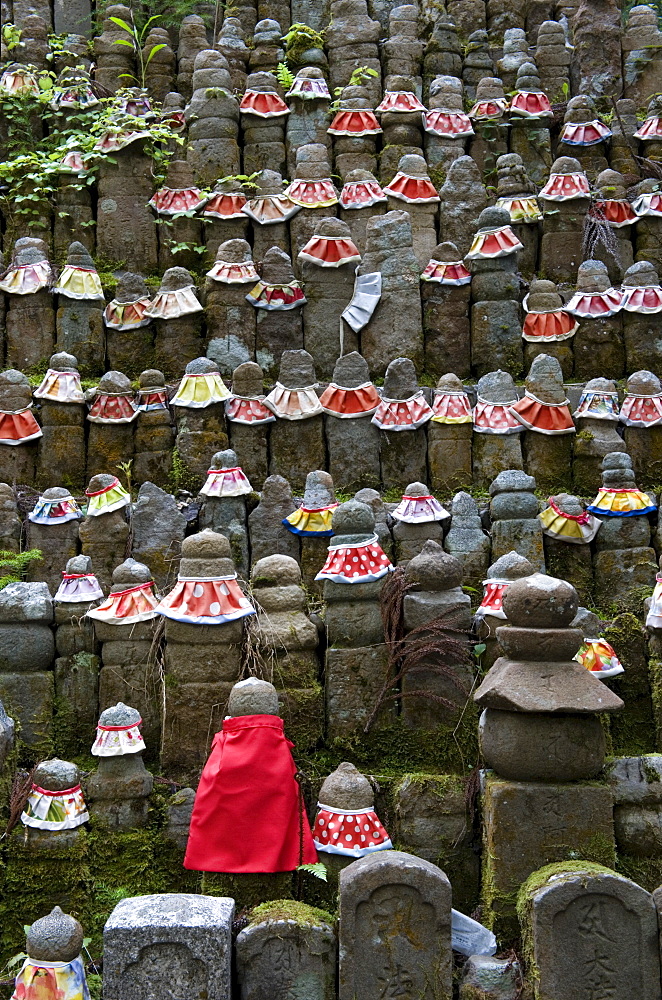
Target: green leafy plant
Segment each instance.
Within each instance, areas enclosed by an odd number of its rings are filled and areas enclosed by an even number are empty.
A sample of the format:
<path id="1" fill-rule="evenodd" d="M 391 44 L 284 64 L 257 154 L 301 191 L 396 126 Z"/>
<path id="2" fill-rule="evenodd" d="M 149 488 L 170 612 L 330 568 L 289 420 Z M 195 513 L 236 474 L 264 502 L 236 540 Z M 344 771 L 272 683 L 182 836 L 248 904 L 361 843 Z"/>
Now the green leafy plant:
<path id="1" fill-rule="evenodd" d="M 166 47 L 165 43 L 155 44 L 145 58 L 143 51 L 146 37 L 153 22 L 160 19 L 161 15 L 157 14 L 149 18 L 141 28 L 134 23 L 130 23 L 112 15 L 109 19 L 127 34 L 127 39 L 116 39 L 113 44 L 127 47 L 132 49 L 138 68 L 138 76 L 128 73 L 120 74 L 120 78 L 132 79 L 137 85 L 144 89 L 146 85 L 146 71 L 147 67 L 157 52 Z"/>
<path id="2" fill-rule="evenodd" d="M 7 48 L 10 52 L 14 51 L 20 44 L 22 33 L 21 29 L 16 26 L 12 23 L 8 22 L 2 26 L 2 39 Z"/>
<path id="3" fill-rule="evenodd" d="M 294 80 L 294 75 L 285 62 L 279 62 L 277 67 L 276 74 L 279 83 L 284 90 L 286 90 L 290 88 Z"/>
<path id="4" fill-rule="evenodd" d="M 315 863 L 305 863 L 298 866 L 296 870 L 308 873 L 321 880 L 327 882 L 327 867 L 321 862 L 317 862 Z"/>
<path id="5" fill-rule="evenodd" d="M 288 65 L 296 63 L 306 50 L 313 48 L 324 49 L 324 34 L 301 22 L 294 22 L 282 39 L 285 45 L 285 58 Z"/>
<path id="6" fill-rule="evenodd" d="M 0 590 L 7 586 L 8 584 L 16 582 L 21 582 L 25 577 L 27 570 L 31 563 L 42 559 L 42 551 L 34 548 L 23 552 L 17 553 L 7 550 L 0 550 Z"/>

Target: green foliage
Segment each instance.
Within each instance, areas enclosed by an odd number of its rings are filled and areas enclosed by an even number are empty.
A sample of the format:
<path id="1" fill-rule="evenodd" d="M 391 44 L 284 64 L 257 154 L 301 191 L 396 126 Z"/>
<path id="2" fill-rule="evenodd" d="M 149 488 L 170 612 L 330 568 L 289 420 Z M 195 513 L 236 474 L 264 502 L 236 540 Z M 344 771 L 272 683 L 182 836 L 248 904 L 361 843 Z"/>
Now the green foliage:
<path id="1" fill-rule="evenodd" d="M 165 43 L 156 44 L 150 50 L 146 57 L 143 52 L 146 37 L 153 22 L 160 19 L 161 15 L 155 14 L 147 19 L 140 28 L 134 22 L 130 23 L 112 15 L 109 19 L 126 33 L 127 39 L 116 39 L 113 44 L 132 48 L 138 69 L 139 76 L 128 73 L 120 74 L 120 78 L 130 79 L 144 90 L 146 83 L 146 69 L 156 53 L 165 47 Z"/>
<path id="2" fill-rule="evenodd" d="M 34 548 L 23 552 L 17 553 L 7 550 L 0 550 L 0 574 L 0 591 L 9 584 L 22 581 L 25 577 L 27 570 L 31 563 L 42 559 L 42 551 Z"/>
<path id="3" fill-rule="evenodd" d="M 10 53 L 19 46 L 21 39 L 22 33 L 21 29 L 16 26 L 12 23 L 8 22 L 2 26 L 2 39 Z"/>
<path id="4" fill-rule="evenodd" d="M 85 176 L 71 176 L 69 182 L 73 190 L 81 191 L 95 184 L 99 166 L 103 162 L 115 162 L 112 157 L 95 151 L 94 147 L 101 136 L 108 131 L 134 130 L 138 127 L 148 134 L 144 142 L 144 151 L 152 160 L 156 184 L 164 176 L 166 163 L 173 154 L 164 144 L 183 144 L 183 138 L 174 134 L 167 123 L 156 120 L 139 119 L 120 110 L 120 104 L 126 92 L 122 91 L 92 107 L 64 115 L 49 106 L 57 86 L 53 86 L 53 74 L 44 73 L 39 78 L 49 86 L 38 94 L 4 94 L 0 100 L 0 108 L 7 134 L 5 158 L 0 163 L 0 211 L 6 218 L 9 238 L 16 230 L 44 226 L 54 208 L 61 176 L 59 163 L 68 152 L 78 149 L 85 158 Z M 37 126 L 40 119 L 44 126 L 44 137 Z"/>
<path id="5" fill-rule="evenodd" d="M 289 89 L 294 81 L 294 74 L 291 72 L 286 63 L 280 61 L 277 66 L 276 75 L 279 83 L 284 90 Z"/>
<path id="6" fill-rule="evenodd" d="M 298 866 L 296 870 L 308 873 L 321 880 L 327 882 L 327 867 L 321 862 L 307 864 L 305 863 Z"/>
<path id="7" fill-rule="evenodd" d="M 285 58 L 288 66 L 297 62 L 306 50 L 313 48 L 324 49 L 324 35 L 306 24 L 296 21 L 282 38 L 285 45 Z"/>

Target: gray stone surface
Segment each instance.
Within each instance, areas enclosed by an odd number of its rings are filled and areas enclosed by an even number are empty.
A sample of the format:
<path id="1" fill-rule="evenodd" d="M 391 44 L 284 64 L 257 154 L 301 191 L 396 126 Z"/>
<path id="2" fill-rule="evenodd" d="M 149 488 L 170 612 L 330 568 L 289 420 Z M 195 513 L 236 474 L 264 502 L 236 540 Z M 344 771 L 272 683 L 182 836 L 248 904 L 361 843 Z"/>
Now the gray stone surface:
<path id="1" fill-rule="evenodd" d="M 656 911 L 652 895 L 633 882 L 607 869 L 595 871 L 580 870 L 552 874 L 535 890 L 527 894 L 527 914 L 522 928 L 535 964 L 538 997 L 578 1000 L 588 997 L 612 997 L 616 1000 L 627 1000 L 634 996 L 647 1000 L 660 1000 L 660 968 Z"/>
<path id="2" fill-rule="evenodd" d="M 230 1000 L 231 927 L 234 914 L 234 901 L 228 898 L 175 893 L 127 898 L 120 902 L 112 912 L 104 928 L 104 1000 L 161 1000 L 165 994 L 176 1000 L 189 1000 L 193 996 L 207 995 L 208 1000 Z"/>
<path id="3" fill-rule="evenodd" d="M 266 918 L 263 922 L 252 923 L 237 935 L 236 946 L 237 973 L 242 1000 L 289 1000 L 294 997 L 304 1000 L 335 1000 L 336 956 L 336 942 L 333 928 L 322 921 L 313 924 L 303 920 Z"/>
<path id="4" fill-rule="evenodd" d="M 463 967 L 460 987 L 459 1000 L 517 1000 L 520 993 L 519 980 L 521 969 L 517 959 L 505 958 L 483 955 L 471 955 Z"/>
<path id="5" fill-rule="evenodd" d="M 227 709 L 231 717 L 264 714 L 279 716 L 278 695 L 272 684 L 256 677 L 250 677 L 234 685 L 230 693 Z"/>
<path id="6" fill-rule="evenodd" d="M 79 922 L 56 906 L 49 914 L 35 921 L 28 930 L 26 937 L 26 949 L 31 959 L 39 961 L 71 962 L 80 954 L 83 943 L 83 928 Z"/>
<path id="7" fill-rule="evenodd" d="M 386 851 L 369 855 L 354 862 L 342 871 L 340 879 L 339 950 L 339 1000 L 385 996 L 419 997 L 423 1000 L 450 1000 L 452 963 L 450 941 L 451 886 L 444 872 L 431 863 L 399 851 Z"/>

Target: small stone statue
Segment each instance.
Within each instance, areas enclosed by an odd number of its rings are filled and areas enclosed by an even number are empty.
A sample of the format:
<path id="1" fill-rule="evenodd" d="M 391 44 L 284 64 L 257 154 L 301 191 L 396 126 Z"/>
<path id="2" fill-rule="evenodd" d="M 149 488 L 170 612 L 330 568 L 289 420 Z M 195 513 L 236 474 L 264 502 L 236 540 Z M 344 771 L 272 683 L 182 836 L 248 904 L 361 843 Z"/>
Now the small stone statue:
<path id="1" fill-rule="evenodd" d="M 83 946 L 83 928 L 78 921 L 55 906 L 50 913 L 34 922 L 28 930 L 26 937 L 27 957 L 15 981 L 14 999 L 21 1000 L 38 997 L 42 1000 L 90 1000 L 83 962 L 80 954 Z"/>
<path id="2" fill-rule="evenodd" d="M 216 735 L 196 793 L 184 866 L 192 870 L 247 873 L 292 871 L 302 863 L 315 863 L 317 857 L 300 788 L 296 781 L 296 768 L 279 714 L 278 695 L 273 685 L 254 676 L 233 685 L 223 728 Z"/>
<path id="3" fill-rule="evenodd" d="M 74 829 L 88 821 L 89 817 L 81 788 L 78 767 L 72 763 L 54 758 L 43 762 L 34 770 L 32 787 L 21 817 L 22 823 L 27 827 L 54 832 Z"/>
<path id="4" fill-rule="evenodd" d="M 374 810 L 374 793 L 369 780 L 350 763 L 344 762 L 323 782 L 319 795 L 318 810 L 313 829 L 314 842 L 318 851 L 331 854 L 338 854 L 356 858 L 378 851 L 392 848 L 391 840 Z"/>

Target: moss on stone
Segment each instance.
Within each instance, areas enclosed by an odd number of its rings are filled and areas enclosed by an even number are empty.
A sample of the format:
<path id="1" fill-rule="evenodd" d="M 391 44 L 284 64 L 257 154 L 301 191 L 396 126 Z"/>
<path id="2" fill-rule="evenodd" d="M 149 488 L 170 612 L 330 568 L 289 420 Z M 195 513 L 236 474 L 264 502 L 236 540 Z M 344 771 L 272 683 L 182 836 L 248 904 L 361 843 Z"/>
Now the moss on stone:
<path id="1" fill-rule="evenodd" d="M 625 706 L 622 712 L 613 715 L 610 720 L 610 730 L 612 738 L 612 752 L 617 756 L 637 756 L 649 752 L 655 745 L 655 725 L 652 687 L 647 664 L 644 632 L 640 621 L 634 614 L 626 613 L 617 616 L 604 631 L 604 637 L 614 648 L 625 669 L 625 673 L 608 684 L 623 699 Z"/>
<path id="2" fill-rule="evenodd" d="M 318 926 L 324 923 L 333 926 L 335 919 L 333 915 L 327 911 L 292 899 L 283 899 L 281 900 L 273 900 L 257 905 L 248 915 L 248 922 L 249 926 L 265 922 L 283 920 L 292 920 L 303 926 Z"/>
<path id="3" fill-rule="evenodd" d="M 200 891 L 207 895 L 232 897 L 235 901 L 238 913 L 251 909 L 266 901 L 276 900 L 293 899 L 294 889 L 294 875 L 290 872 L 282 873 L 248 874 L 203 873 Z"/>
<path id="4" fill-rule="evenodd" d="M 617 871 L 641 886 L 649 892 L 652 892 L 662 884 L 662 857 L 636 857 L 619 853 L 617 861 Z"/>

